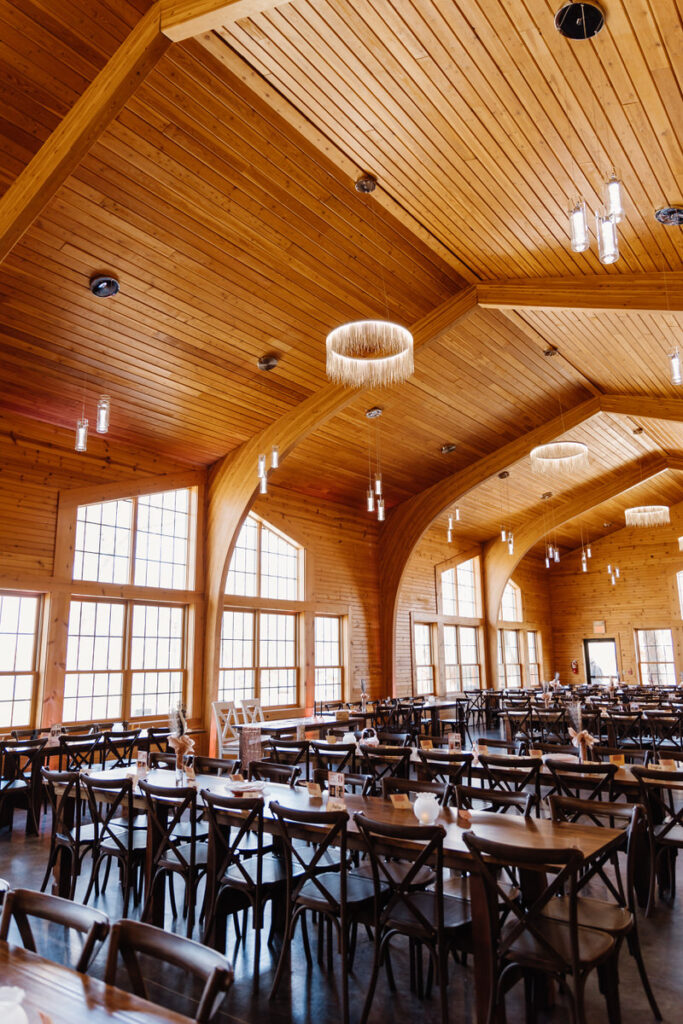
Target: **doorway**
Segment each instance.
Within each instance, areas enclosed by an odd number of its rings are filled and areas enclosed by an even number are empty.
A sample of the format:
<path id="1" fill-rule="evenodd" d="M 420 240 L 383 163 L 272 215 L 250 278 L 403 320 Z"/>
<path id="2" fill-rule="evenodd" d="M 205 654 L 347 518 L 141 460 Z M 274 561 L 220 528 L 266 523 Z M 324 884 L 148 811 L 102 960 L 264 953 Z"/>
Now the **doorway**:
<path id="1" fill-rule="evenodd" d="M 583 639 L 586 674 L 586 678 L 589 684 L 608 684 L 611 678 L 616 678 L 618 672 L 616 643 L 614 639 Z"/>

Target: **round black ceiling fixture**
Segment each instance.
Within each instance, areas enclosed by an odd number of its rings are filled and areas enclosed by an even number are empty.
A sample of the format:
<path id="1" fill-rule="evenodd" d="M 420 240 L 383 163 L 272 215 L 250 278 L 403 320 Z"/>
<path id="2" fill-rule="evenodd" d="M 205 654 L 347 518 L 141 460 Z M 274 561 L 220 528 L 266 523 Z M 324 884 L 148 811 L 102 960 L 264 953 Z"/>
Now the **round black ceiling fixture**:
<path id="1" fill-rule="evenodd" d="M 374 407 L 367 409 L 365 414 L 368 419 L 375 419 L 381 416 L 383 411 L 382 407 Z"/>
<path id="2" fill-rule="evenodd" d="M 655 211 L 655 217 L 657 221 L 666 226 L 683 226 L 683 206 L 678 205 L 674 206 L 666 206 Z"/>
<path id="3" fill-rule="evenodd" d="M 456 450 L 457 446 L 455 443 L 444 443 L 440 449 L 441 454 L 451 454 Z"/>
<path id="4" fill-rule="evenodd" d="M 117 279 L 109 275 L 96 275 L 91 278 L 89 284 L 90 289 L 93 295 L 97 297 L 109 297 L 115 295 L 119 292 L 119 283 Z"/>
<path id="5" fill-rule="evenodd" d="M 260 371 L 272 371 L 278 364 L 278 356 L 274 354 L 266 354 L 258 359 L 257 364 Z"/>
<path id="6" fill-rule="evenodd" d="M 564 3 L 557 12 L 554 20 L 556 29 L 565 37 L 575 40 L 589 39 L 597 35 L 604 26 L 605 21 L 603 12 L 598 3 Z"/>
<path id="7" fill-rule="evenodd" d="M 377 181 L 375 177 L 369 174 L 365 174 L 355 181 L 355 190 L 361 193 L 369 194 L 375 191 L 377 185 Z"/>

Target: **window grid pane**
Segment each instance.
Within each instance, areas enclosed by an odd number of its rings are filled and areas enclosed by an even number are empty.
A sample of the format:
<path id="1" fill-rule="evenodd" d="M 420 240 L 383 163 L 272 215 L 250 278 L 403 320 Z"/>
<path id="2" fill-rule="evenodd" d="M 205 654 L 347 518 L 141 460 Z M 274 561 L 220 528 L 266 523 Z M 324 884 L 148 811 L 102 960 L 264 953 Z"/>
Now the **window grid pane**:
<path id="1" fill-rule="evenodd" d="M 188 548 L 190 521 L 190 496 L 188 488 L 140 496 L 138 499 L 134 581 L 135 585 L 161 587 L 168 589 L 186 589 L 188 585 Z"/>
<path id="2" fill-rule="evenodd" d="M 73 575 L 73 579 L 112 583 L 128 583 L 130 562 L 132 527 L 133 499 L 129 498 L 78 507 L 77 513 L 76 534 Z"/>
<path id="3" fill-rule="evenodd" d="M 511 581 L 508 581 L 502 596 L 500 610 L 500 617 L 503 621 L 518 622 L 522 621 L 522 613 L 521 592 L 519 587 Z"/>
<path id="4" fill-rule="evenodd" d="M 341 626 L 340 617 L 316 616 L 314 622 L 315 672 L 315 701 L 337 701 L 342 699 Z"/>
<path id="5" fill-rule="evenodd" d="M 33 690 L 35 681 L 38 617 L 40 597 L 0 594 L 0 730 L 30 725 Z"/>
<path id="6" fill-rule="evenodd" d="M 471 559 L 441 573 L 442 609 L 443 615 L 457 616 L 475 618 L 479 615 L 476 581 L 477 559 Z"/>
<path id="7" fill-rule="evenodd" d="M 124 609 L 123 603 L 84 601 L 71 601 L 69 616 L 63 716 L 64 722 L 120 718 L 122 713 Z"/>
<path id="8" fill-rule="evenodd" d="M 416 674 L 416 687 L 418 695 L 434 693 L 434 671 L 432 647 L 431 625 L 424 623 L 414 623 L 414 639 Z"/>
<path id="9" fill-rule="evenodd" d="M 253 612 L 225 611 L 223 615 L 220 655 L 219 688 L 219 700 L 234 700 L 239 704 L 241 700 L 255 697 L 255 679 L 256 671 L 254 637 L 254 622 L 255 616 Z"/>
<path id="10" fill-rule="evenodd" d="M 257 596 L 257 587 L 259 528 L 258 522 L 253 517 L 247 517 L 240 531 L 231 560 L 227 576 L 226 587 L 226 594 L 231 594 L 237 596 Z"/>
<path id="11" fill-rule="evenodd" d="M 637 635 L 640 665 L 641 683 L 652 683 L 656 685 L 675 685 L 676 679 L 672 635 L 671 630 L 636 630 Z"/>
<path id="12" fill-rule="evenodd" d="M 455 569 L 452 568 L 445 571 L 441 574 L 442 596 L 442 607 L 444 615 L 457 616 L 457 610 L 456 579 Z"/>
<path id="13" fill-rule="evenodd" d="M 298 600 L 299 553 L 296 547 L 263 525 L 261 529 L 261 568 L 260 597 L 286 600 Z"/>
<path id="14" fill-rule="evenodd" d="M 179 607 L 135 604 L 133 608 L 131 635 L 131 716 L 136 718 L 146 716 L 165 715 L 182 699 L 182 691 L 184 660 L 184 618 L 183 609 Z"/>
<path id="15" fill-rule="evenodd" d="M 295 614 L 260 612 L 259 617 L 259 693 L 262 705 L 267 706 L 292 705 L 296 703 L 296 618 Z"/>

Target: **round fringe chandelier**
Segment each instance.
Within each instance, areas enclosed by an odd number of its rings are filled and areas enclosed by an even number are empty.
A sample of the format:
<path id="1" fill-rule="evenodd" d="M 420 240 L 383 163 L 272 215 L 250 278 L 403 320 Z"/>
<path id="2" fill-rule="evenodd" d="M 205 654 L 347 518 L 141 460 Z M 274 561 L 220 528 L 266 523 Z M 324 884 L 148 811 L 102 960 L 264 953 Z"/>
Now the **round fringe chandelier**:
<path id="1" fill-rule="evenodd" d="M 533 472 L 541 474 L 556 472 L 575 472 L 588 466 L 588 448 L 586 444 L 579 442 L 566 441 L 552 443 L 535 447 L 530 454 L 531 467 Z"/>
<path id="2" fill-rule="evenodd" d="M 350 387 L 365 387 L 388 386 L 404 382 L 412 375 L 414 368 L 412 334 L 405 328 L 389 321 L 365 320 L 348 323 L 338 327 L 329 333 L 326 340 L 327 358 L 326 367 L 328 376 L 331 380 Z"/>
<path id="3" fill-rule="evenodd" d="M 625 521 L 627 526 L 639 526 L 644 527 L 651 526 L 664 525 L 670 523 L 670 511 L 668 506 L 663 506 L 651 505 L 649 506 L 633 507 L 625 510 Z"/>

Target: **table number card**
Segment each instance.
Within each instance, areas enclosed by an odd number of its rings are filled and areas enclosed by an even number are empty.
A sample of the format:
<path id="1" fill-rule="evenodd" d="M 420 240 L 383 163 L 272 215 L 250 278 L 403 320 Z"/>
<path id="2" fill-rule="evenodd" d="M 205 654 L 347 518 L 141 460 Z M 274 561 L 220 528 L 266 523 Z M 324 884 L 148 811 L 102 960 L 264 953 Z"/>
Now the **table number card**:
<path id="1" fill-rule="evenodd" d="M 625 754 L 609 754 L 609 762 L 616 765 L 621 766 L 625 765 Z"/>
<path id="2" fill-rule="evenodd" d="M 314 782 L 307 782 L 306 786 L 309 797 L 313 799 L 322 799 L 322 792 L 321 788 L 319 784 Z"/>
<path id="3" fill-rule="evenodd" d="M 660 764 L 661 768 L 667 771 L 677 771 L 677 766 L 675 760 L 671 759 L 665 759 L 660 759 Z"/>
<path id="4" fill-rule="evenodd" d="M 247 769 L 252 761 L 257 761 L 262 759 L 262 741 L 261 730 L 259 726 L 245 725 L 240 732 L 240 741 L 239 756 L 243 768 Z"/>
<path id="5" fill-rule="evenodd" d="M 476 753 L 481 754 L 488 755 L 488 747 L 486 743 L 477 742 L 476 747 Z"/>
<path id="6" fill-rule="evenodd" d="M 329 797 L 343 802 L 345 794 L 345 777 L 344 772 L 340 772 L 328 771 L 328 789 Z M 329 808 L 329 799 L 328 806 Z"/>
<path id="7" fill-rule="evenodd" d="M 327 802 L 327 810 L 330 812 L 335 812 L 346 811 L 346 805 L 343 799 L 334 798 L 330 797 Z"/>
<path id="8" fill-rule="evenodd" d="M 53 724 L 50 729 L 46 746 L 48 748 L 58 747 L 60 744 L 60 740 L 63 730 L 63 726 L 60 724 Z"/>
<path id="9" fill-rule="evenodd" d="M 412 810 L 412 805 L 407 793 L 394 793 L 389 795 L 393 807 L 397 809 Z"/>
<path id="10" fill-rule="evenodd" d="M 146 779 L 148 771 L 148 752 L 143 750 L 138 750 L 136 762 L 136 779 Z"/>
<path id="11" fill-rule="evenodd" d="M 448 749 L 452 752 L 460 752 L 462 748 L 462 738 L 459 732 L 452 731 L 448 733 Z"/>
<path id="12" fill-rule="evenodd" d="M 244 778 L 243 774 L 238 772 L 239 773 L 232 773 L 228 776 L 231 782 L 243 782 Z"/>
<path id="13" fill-rule="evenodd" d="M 431 739 L 420 739 L 420 745 L 421 749 L 428 750 L 433 750 L 433 743 Z"/>
<path id="14" fill-rule="evenodd" d="M 543 757 L 543 751 L 537 748 L 529 748 L 529 757 Z"/>

